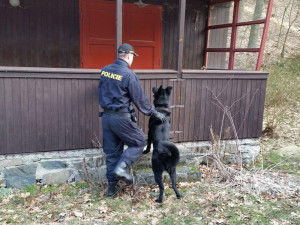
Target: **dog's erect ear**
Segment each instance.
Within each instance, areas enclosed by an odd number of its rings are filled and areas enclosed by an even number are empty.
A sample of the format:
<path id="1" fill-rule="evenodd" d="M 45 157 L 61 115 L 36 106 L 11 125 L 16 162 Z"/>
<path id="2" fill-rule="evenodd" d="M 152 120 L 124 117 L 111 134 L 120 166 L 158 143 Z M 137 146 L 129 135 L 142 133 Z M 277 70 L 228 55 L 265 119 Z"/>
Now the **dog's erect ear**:
<path id="1" fill-rule="evenodd" d="M 153 86 L 152 91 L 155 95 L 156 94 L 158 90 L 155 86 L 154 88 Z"/>
<path id="2" fill-rule="evenodd" d="M 163 89 L 161 84 L 160 87 L 158 89 L 157 93 L 156 93 L 158 97 L 161 93 Z"/>
<path id="3" fill-rule="evenodd" d="M 170 87 L 169 85 L 166 89 L 167 93 L 170 94 L 172 89 L 171 85 Z"/>

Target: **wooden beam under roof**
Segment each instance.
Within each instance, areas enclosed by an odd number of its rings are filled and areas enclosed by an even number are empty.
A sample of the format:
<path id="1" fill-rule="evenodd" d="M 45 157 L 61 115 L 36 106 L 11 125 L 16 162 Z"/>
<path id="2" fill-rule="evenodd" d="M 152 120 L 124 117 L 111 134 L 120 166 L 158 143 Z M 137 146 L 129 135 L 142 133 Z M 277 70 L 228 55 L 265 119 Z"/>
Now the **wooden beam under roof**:
<path id="1" fill-rule="evenodd" d="M 118 47 L 122 44 L 122 14 L 123 0 L 117 0 L 116 3 L 116 39 L 115 37 L 116 43 L 116 58 L 118 53 L 117 51 Z"/>
<path id="2" fill-rule="evenodd" d="M 186 0 L 180 0 L 179 11 L 179 31 L 178 48 L 177 64 L 178 78 L 182 77 L 181 76 L 183 64 L 183 56 L 184 38 L 185 18 Z"/>

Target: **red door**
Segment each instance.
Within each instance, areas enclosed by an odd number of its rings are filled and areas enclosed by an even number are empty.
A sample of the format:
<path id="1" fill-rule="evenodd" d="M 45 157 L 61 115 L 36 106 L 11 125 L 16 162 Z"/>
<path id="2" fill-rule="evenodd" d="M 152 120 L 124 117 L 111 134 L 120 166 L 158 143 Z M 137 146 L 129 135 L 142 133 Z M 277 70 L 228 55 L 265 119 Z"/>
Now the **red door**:
<path id="1" fill-rule="evenodd" d="M 100 0 L 81 0 L 80 4 L 81 14 L 81 68 L 101 68 L 104 66 L 113 62 L 115 58 L 115 19 L 116 15 L 115 10 L 115 2 Z M 123 3 L 123 42 L 129 43 L 134 46 L 135 51 L 139 54 L 139 57 L 135 57 L 132 67 L 134 69 L 157 69 L 161 68 L 161 54 L 162 24 L 161 20 L 162 8 L 159 6 L 153 6 L 139 7 L 132 3 Z"/>

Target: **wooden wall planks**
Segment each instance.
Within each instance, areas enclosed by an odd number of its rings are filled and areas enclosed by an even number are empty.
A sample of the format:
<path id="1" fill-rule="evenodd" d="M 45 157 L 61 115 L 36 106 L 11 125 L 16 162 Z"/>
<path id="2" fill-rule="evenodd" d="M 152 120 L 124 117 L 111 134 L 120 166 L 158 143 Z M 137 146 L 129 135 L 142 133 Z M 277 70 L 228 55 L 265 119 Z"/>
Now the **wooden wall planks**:
<path id="1" fill-rule="evenodd" d="M 95 70 L 55 69 L 35 68 L 7 68 L 0 67 L 0 154 L 11 154 L 15 153 L 48 151 L 85 148 L 93 147 L 93 142 L 102 141 L 101 120 L 98 116 L 99 109 L 97 92 L 99 75 L 99 71 Z M 137 71 L 145 91 L 151 102 L 153 102 L 152 87 L 159 87 L 162 83 L 163 87 L 172 86 L 171 105 L 184 106 L 171 108 L 172 117 L 171 122 L 171 130 L 176 132 L 171 135 L 173 142 L 181 142 L 210 140 L 210 125 L 215 133 L 219 135 L 222 128 L 222 137 L 225 137 L 225 130 L 230 124 L 228 118 L 223 119 L 223 111 L 215 105 L 212 92 L 216 95 L 223 105 L 229 107 L 235 126 L 239 131 L 238 138 L 253 138 L 261 136 L 267 74 L 263 72 L 231 71 L 207 71 L 183 71 L 183 79 L 177 80 L 177 71 Z M 138 113 L 139 124 L 147 136 L 148 124 L 148 118 Z M 233 134 L 231 129 L 231 139 Z"/>

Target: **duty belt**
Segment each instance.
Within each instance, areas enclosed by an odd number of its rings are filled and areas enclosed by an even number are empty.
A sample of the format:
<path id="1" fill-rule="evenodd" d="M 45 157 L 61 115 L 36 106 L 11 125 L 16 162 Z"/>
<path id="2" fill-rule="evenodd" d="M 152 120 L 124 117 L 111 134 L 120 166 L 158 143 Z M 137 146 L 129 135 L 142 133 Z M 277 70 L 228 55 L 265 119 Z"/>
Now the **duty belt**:
<path id="1" fill-rule="evenodd" d="M 99 117 L 102 117 L 103 113 L 105 114 L 116 115 L 123 117 L 129 117 L 130 119 L 131 115 L 130 117 L 130 113 L 122 112 L 118 112 L 106 109 L 104 109 L 104 112 L 100 112 L 99 115 Z"/>

